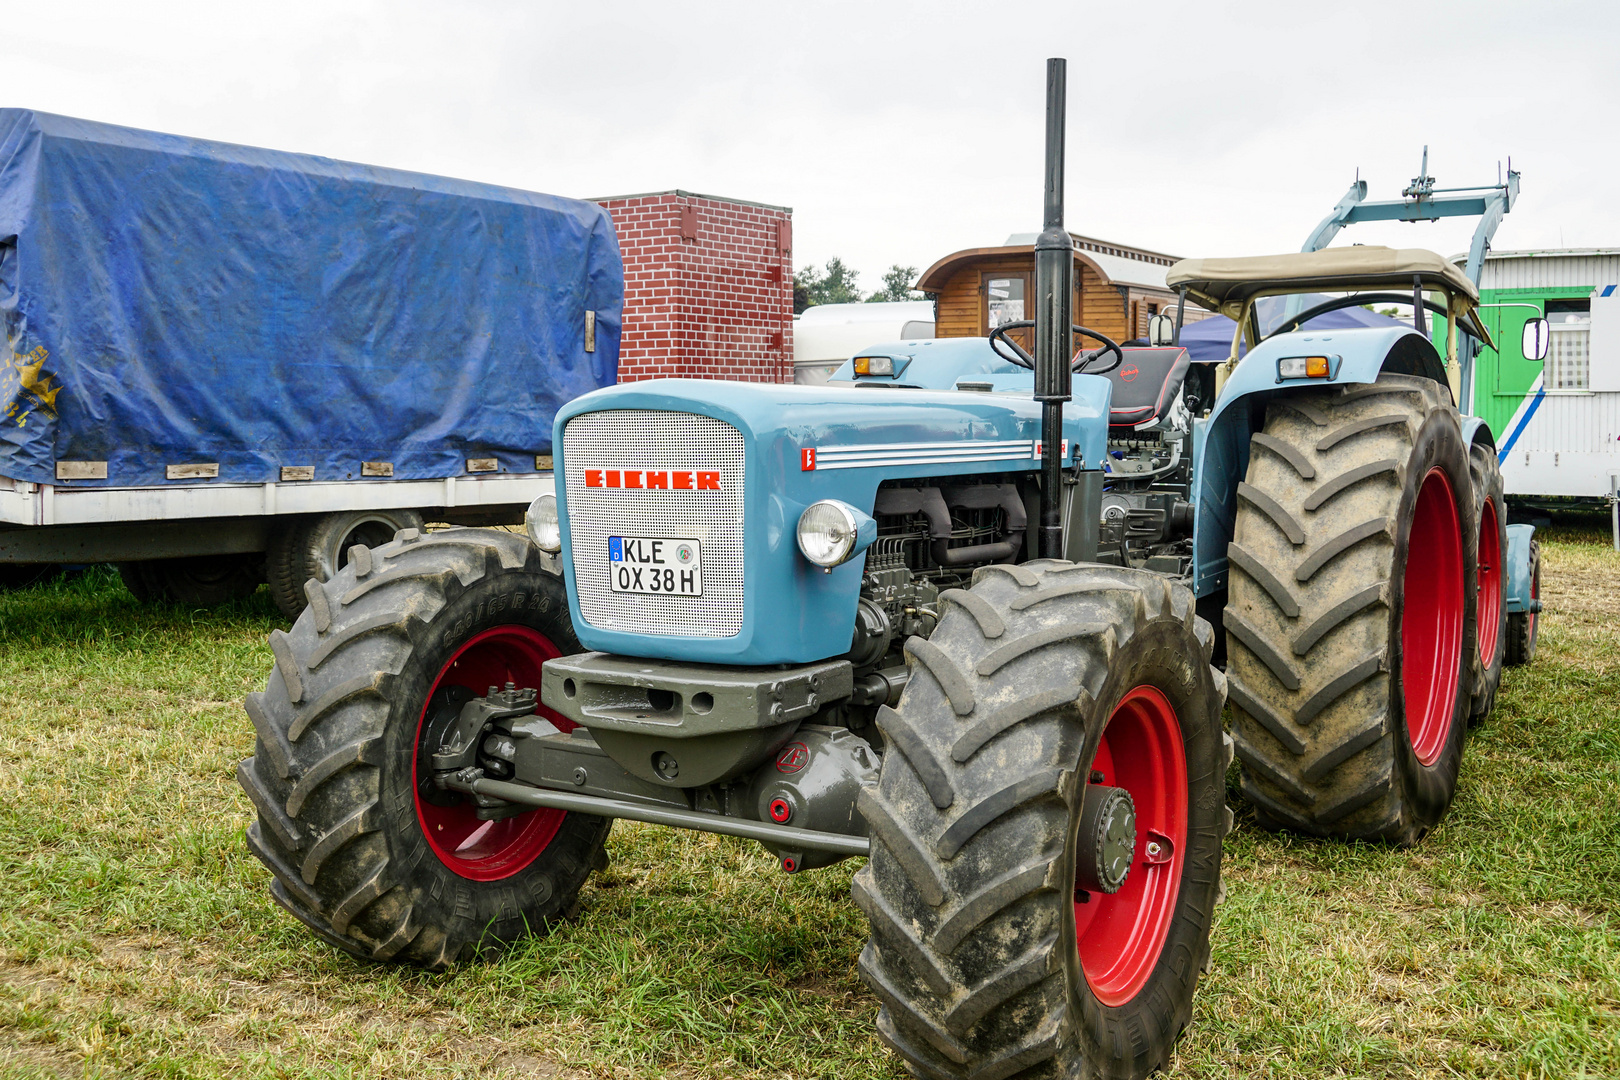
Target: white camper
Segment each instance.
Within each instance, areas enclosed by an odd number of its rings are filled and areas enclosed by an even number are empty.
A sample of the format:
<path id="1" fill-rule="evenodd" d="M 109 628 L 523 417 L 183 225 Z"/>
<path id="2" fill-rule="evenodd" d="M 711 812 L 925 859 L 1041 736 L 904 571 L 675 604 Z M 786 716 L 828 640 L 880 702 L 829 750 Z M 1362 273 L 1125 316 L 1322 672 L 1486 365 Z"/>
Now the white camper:
<path id="1" fill-rule="evenodd" d="M 794 345 L 795 383 L 815 385 L 825 382 L 840 365 L 861 349 L 878 342 L 933 337 L 935 332 L 935 312 L 933 301 L 904 301 L 821 305 L 809 308 L 794 320 Z"/>

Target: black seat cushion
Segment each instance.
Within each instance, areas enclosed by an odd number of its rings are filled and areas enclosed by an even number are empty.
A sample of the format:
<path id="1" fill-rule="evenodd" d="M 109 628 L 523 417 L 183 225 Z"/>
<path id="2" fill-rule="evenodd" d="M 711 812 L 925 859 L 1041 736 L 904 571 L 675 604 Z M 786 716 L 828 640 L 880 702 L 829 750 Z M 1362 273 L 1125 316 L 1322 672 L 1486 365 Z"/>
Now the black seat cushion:
<path id="1" fill-rule="evenodd" d="M 1123 362 L 1104 375 L 1113 383 L 1110 426 L 1132 427 L 1163 418 L 1182 388 L 1190 366 L 1188 349 L 1181 347 L 1122 348 Z"/>

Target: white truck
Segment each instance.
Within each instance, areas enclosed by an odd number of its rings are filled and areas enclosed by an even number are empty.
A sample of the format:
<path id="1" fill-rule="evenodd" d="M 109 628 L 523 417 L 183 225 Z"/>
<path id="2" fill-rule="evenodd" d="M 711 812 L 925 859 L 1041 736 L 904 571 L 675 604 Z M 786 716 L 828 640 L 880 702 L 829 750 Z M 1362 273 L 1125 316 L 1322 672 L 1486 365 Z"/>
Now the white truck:
<path id="1" fill-rule="evenodd" d="M 433 521 L 469 525 L 517 524 L 531 500 L 551 490 L 551 426 L 559 406 L 616 379 L 623 294 L 621 257 L 608 213 L 598 205 L 512 189 L 141 131 L 24 110 L 0 109 L 0 320 L 10 354 L 0 353 L 0 587 L 24 582 L 59 564 L 114 562 L 136 597 L 206 606 L 242 595 L 266 581 L 289 617 L 304 607 L 306 581 L 329 578 L 356 544 L 375 545 Z"/>

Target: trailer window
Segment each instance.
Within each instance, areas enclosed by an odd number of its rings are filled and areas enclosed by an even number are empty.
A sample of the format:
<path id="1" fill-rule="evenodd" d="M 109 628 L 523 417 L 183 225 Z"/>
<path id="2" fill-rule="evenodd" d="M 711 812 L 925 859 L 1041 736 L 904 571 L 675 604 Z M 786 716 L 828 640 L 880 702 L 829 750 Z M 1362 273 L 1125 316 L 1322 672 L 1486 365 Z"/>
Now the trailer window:
<path id="1" fill-rule="evenodd" d="M 1027 278 L 1021 275 L 1016 276 L 1008 275 L 998 276 L 986 275 L 983 284 L 985 300 L 985 328 L 987 332 L 1007 323 L 1027 319 L 1025 302 Z"/>
<path id="2" fill-rule="evenodd" d="M 1589 346 L 1591 321 L 1588 310 L 1568 310 L 1565 304 L 1550 301 L 1547 306 L 1550 335 L 1550 342 L 1545 370 L 1545 384 L 1548 389 L 1561 390 L 1588 390 L 1590 385 L 1590 365 Z"/>

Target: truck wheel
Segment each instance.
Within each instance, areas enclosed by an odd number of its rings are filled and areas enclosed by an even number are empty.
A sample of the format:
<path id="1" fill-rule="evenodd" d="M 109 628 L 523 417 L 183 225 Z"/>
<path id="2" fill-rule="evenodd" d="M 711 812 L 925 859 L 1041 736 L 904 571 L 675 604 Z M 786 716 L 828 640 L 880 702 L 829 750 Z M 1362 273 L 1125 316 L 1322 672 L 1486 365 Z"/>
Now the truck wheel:
<path id="1" fill-rule="evenodd" d="M 272 594 L 278 607 L 287 618 L 295 619 L 305 606 L 304 583 L 312 577 L 326 582 L 345 565 L 350 548 L 362 544 L 375 549 L 387 544 L 401 529 L 424 530 L 424 519 L 418 511 L 407 509 L 386 509 L 338 512 L 295 521 L 283 527 L 273 540 L 268 560 L 268 569 Z"/>
<path id="2" fill-rule="evenodd" d="M 138 603 L 145 604 L 160 602 L 164 599 L 163 585 L 155 568 L 155 563 L 148 561 L 122 562 L 116 564 L 122 583 Z"/>
<path id="3" fill-rule="evenodd" d="M 1414 843 L 1443 816 L 1454 795 L 1471 701 L 1467 666 L 1474 638 L 1474 511 L 1468 455 L 1457 414 L 1444 387 L 1427 379 L 1385 374 L 1378 381 L 1271 400 L 1264 429 L 1252 439 L 1247 481 L 1239 486 L 1227 609 L 1224 613 L 1234 734 L 1243 790 L 1262 825 L 1318 834 Z"/>
<path id="4" fill-rule="evenodd" d="M 469 798 L 433 787 L 421 757 L 432 748 L 424 728 L 430 702 L 509 683 L 538 688 L 544 660 L 578 650 L 561 579 L 542 571 L 539 553 L 522 535 L 482 530 L 453 530 L 424 537 L 409 529 L 378 549 L 354 546 L 347 566 L 330 581 L 307 584 L 308 605 L 289 631 L 269 635 L 275 662 L 265 691 L 249 695 L 245 707 L 258 733 L 254 756 L 241 763 L 236 776 L 259 814 L 247 833 L 248 848 L 273 872 L 272 898 L 326 941 L 362 958 L 408 962 L 435 969 L 499 949 L 572 913 L 587 875 L 604 864 L 609 820 L 541 808 L 491 822 L 480 821 Z M 565 730 L 573 725 L 542 708 L 541 712 Z"/>
<path id="5" fill-rule="evenodd" d="M 0 592 L 25 589 L 41 582 L 61 571 L 61 565 L 55 564 L 14 563 L 16 564 L 0 564 Z"/>
<path id="6" fill-rule="evenodd" d="M 1225 680 L 1207 663 L 1215 638 L 1187 590 L 1160 576 L 1118 567 L 1042 561 L 981 569 L 971 590 L 942 593 L 942 619 L 931 638 L 907 643 L 912 677 L 896 709 L 879 711 L 886 747 L 879 783 L 859 796 L 873 839 L 870 861 L 855 877 L 854 898 L 870 919 L 872 934 L 859 968 L 881 1001 L 879 1034 L 921 1077 L 1001 1077 L 1040 1067 L 1039 1075 L 1141 1077 L 1164 1065 L 1190 1017 L 1194 985 L 1208 958 L 1210 928 L 1219 886 L 1221 843 L 1232 819 L 1222 800 L 1230 752 L 1219 726 Z"/>
<path id="7" fill-rule="evenodd" d="M 1528 665 L 1532 660 L 1537 648 L 1539 616 L 1534 611 L 1510 614 L 1507 622 L 1505 663 L 1514 666 Z M 1539 600 L 1540 555 L 1538 541 L 1530 541 L 1529 563 L 1531 589 L 1530 593 L 1532 600 Z"/>
<path id="8" fill-rule="evenodd" d="M 150 560 L 117 564 L 120 576 L 127 589 L 142 603 L 170 602 L 191 607 L 213 607 L 251 595 L 265 579 L 264 555 L 255 553 L 184 557 L 176 559 Z"/>
<path id="9" fill-rule="evenodd" d="M 1488 444 L 1477 443 L 1470 447 L 1471 482 L 1475 498 L 1477 549 L 1477 638 L 1472 660 L 1472 691 L 1470 721 L 1473 725 L 1484 721 L 1493 708 L 1507 648 L 1507 614 L 1505 604 L 1506 556 L 1507 549 L 1504 485 L 1496 454 Z"/>

